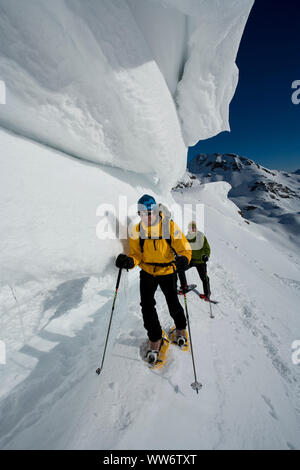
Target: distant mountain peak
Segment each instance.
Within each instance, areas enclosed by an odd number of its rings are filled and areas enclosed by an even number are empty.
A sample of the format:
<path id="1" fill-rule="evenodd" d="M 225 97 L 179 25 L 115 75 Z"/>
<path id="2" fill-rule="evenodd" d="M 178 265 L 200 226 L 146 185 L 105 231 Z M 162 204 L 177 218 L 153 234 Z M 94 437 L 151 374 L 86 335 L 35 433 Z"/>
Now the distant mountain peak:
<path id="1" fill-rule="evenodd" d="M 300 169 L 292 173 L 276 170 L 270 170 L 250 159 L 233 153 L 215 153 L 211 154 L 200 154 L 187 163 L 189 172 L 197 177 L 198 183 L 205 183 L 221 181 L 227 181 L 232 187 L 228 194 L 229 198 L 240 208 L 242 217 L 261 223 L 270 221 L 270 217 L 280 223 L 284 220 L 285 228 L 289 230 L 287 221 L 293 220 L 293 214 L 298 214 L 300 210 L 300 182 L 299 177 L 300 173 Z M 185 181 L 186 188 L 189 185 L 194 185 L 193 181 L 189 177 L 189 181 Z"/>
<path id="2" fill-rule="evenodd" d="M 188 164 L 188 169 L 192 172 L 197 172 L 199 165 L 204 165 L 211 170 L 215 172 L 216 169 L 220 168 L 226 171 L 232 170 L 233 171 L 240 171 L 244 168 L 251 167 L 258 169 L 275 176 L 275 173 L 268 169 L 262 166 L 250 159 L 233 153 L 228 153 L 224 154 L 218 153 L 214 153 L 212 154 L 199 154 L 192 159 Z"/>

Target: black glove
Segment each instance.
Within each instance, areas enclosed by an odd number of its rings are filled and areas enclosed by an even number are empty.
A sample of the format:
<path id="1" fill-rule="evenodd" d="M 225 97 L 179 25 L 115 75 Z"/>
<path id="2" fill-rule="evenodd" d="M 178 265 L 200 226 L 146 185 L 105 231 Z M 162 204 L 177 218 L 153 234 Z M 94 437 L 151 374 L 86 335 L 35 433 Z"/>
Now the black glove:
<path id="1" fill-rule="evenodd" d="M 178 271 L 183 271 L 188 268 L 189 263 L 188 259 L 184 256 L 177 255 L 175 259 L 175 264 Z"/>
<path id="2" fill-rule="evenodd" d="M 133 258 L 126 256 L 128 255 L 123 254 L 119 254 L 116 260 L 116 267 L 123 269 L 130 269 L 134 267 L 134 262 Z"/>
<path id="3" fill-rule="evenodd" d="M 207 255 L 204 254 L 202 257 L 202 261 L 204 262 L 208 262 L 209 259 Z"/>

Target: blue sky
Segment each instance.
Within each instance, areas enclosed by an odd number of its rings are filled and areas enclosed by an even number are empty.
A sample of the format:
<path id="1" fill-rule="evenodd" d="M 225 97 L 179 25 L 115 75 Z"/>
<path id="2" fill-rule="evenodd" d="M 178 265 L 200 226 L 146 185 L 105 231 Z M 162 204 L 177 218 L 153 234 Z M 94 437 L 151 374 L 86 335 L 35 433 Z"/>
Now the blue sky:
<path id="1" fill-rule="evenodd" d="M 240 72 L 238 87 L 230 106 L 230 122 L 231 132 L 223 132 L 217 136 L 207 140 L 199 142 L 196 146 L 189 149 L 188 159 L 199 153 L 234 153 L 248 157 L 268 168 L 282 169 L 290 171 L 300 168 L 300 105 L 293 104 L 291 98 L 293 93 L 292 84 L 295 80 L 300 80 L 300 5 L 298 0 L 256 0 L 247 23 L 236 61 Z"/>

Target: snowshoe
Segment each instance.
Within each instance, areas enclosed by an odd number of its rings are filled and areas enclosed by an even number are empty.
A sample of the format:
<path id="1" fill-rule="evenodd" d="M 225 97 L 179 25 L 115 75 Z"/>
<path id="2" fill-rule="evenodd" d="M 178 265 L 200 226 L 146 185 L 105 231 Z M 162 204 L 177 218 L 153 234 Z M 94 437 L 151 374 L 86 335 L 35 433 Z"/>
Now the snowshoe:
<path id="1" fill-rule="evenodd" d="M 206 301 L 210 301 L 210 296 L 206 296 L 205 294 L 200 294 L 199 297 L 204 300 Z"/>
<path id="2" fill-rule="evenodd" d="M 175 328 L 177 327 L 174 327 L 170 330 L 169 334 L 169 338 L 172 343 L 177 345 L 181 350 L 187 351 L 189 350 L 189 346 L 188 335 L 187 330 L 179 330 Z"/>
<path id="3" fill-rule="evenodd" d="M 193 290 L 198 286 L 194 284 L 189 284 L 191 285 L 188 285 L 183 288 L 178 289 L 177 292 L 178 295 L 183 295 Z"/>
<path id="4" fill-rule="evenodd" d="M 209 297 L 211 296 L 206 296 L 203 294 L 198 294 L 200 298 L 201 299 L 212 304 L 218 304 L 219 302 L 215 300 L 213 300 Z M 198 293 L 197 291 L 196 293 Z"/>
<path id="5" fill-rule="evenodd" d="M 205 296 L 205 294 L 201 294 L 197 289 L 194 289 L 193 291 L 198 297 L 199 295 L 199 298 L 207 302 L 210 302 L 212 304 L 218 304 L 219 302 L 215 300 L 213 300 L 209 297 L 211 296 Z"/>
<path id="6" fill-rule="evenodd" d="M 160 369 L 165 365 L 166 359 L 166 353 L 168 349 L 169 345 L 169 340 L 165 332 L 163 330 L 162 334 L 162 338 L 156 342 L 149 342 L 149 348 L 146 353 L 145 360 L 150 368 Z"/>
<path id="7" fill-rule="evenodd" d="M 155 365 L 157 363 L 159 351 L 153 350 L 148 350 L 145 358 L 149 365 Z"/>

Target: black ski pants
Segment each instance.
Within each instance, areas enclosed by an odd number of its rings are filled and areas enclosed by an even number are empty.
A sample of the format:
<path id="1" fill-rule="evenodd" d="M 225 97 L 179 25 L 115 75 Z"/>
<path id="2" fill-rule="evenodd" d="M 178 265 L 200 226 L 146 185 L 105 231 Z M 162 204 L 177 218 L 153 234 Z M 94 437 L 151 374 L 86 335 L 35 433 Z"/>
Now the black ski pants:
<path id="1" fill-rule="evenodd" d="M 179 301 L 177 293 L 177 275 L 174 273 L 168 275 L 154 276 L 142 270 L 140 273 L 140 289 L 141 303 L 144 326 L 147 331 L 148 335 L 150 341 L 154 342 L 158 340 L 162 337 L 162 331 L 155 306 L 156 302 L 154 296 L 159 285 L 166 299 L 170 315 L 174 320 L 176 328 L 181 329 L 186 329 L 186 320 L 183 308 Z"/>
<path id="2" fill-rule="evenodd" d="M 195 266 L 197 270 L 200 278 L 202 282 L 203 286 L 204 295 L 206 296 L 210 296 L 211 292 L 210 291 L 210 285 L 209 278 L 207 274 L 207 265 L 206 263 L 202 263 L 196 264 L 192 262 L 188 266 L 187 270 Z M 179 270 L 178 274 L 180 282 L 180 287 L 185 285 L 186 283 L 185 271 L 181 272 Z"/>

